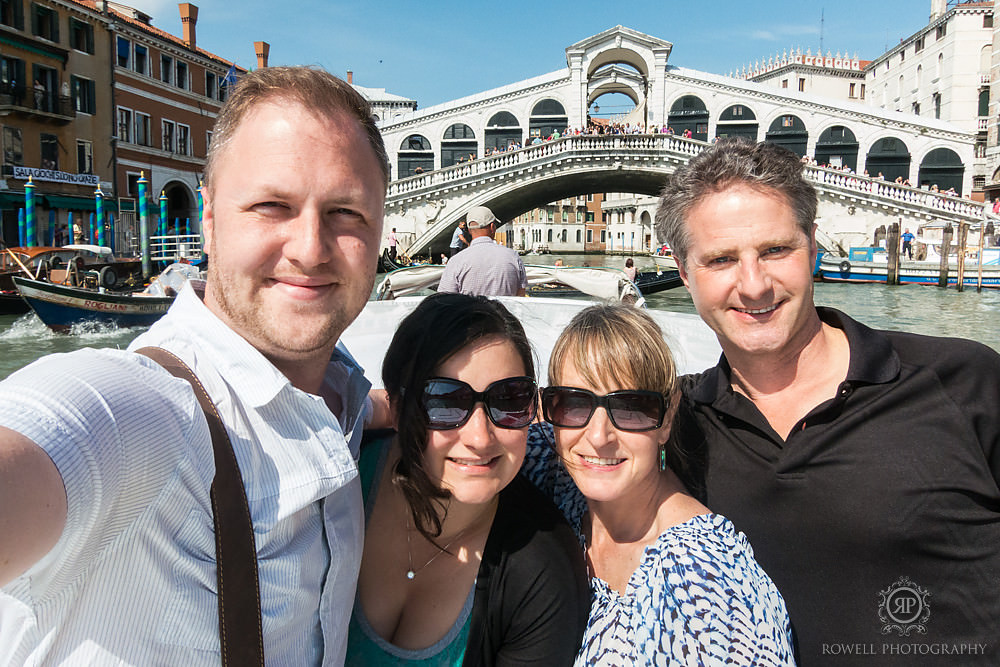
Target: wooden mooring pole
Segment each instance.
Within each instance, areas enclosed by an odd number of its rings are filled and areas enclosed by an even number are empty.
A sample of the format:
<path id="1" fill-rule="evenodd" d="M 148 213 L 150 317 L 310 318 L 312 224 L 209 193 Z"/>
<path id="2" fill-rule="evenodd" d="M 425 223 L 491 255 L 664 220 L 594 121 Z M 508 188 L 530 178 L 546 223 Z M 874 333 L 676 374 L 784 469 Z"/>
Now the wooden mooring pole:
<path id="1" fill-rule="evenodd" d="M 958 238 L 956 254 L 957 254 L 957 278 L 956 289 L 960 292 L 964 291 L 964 284 L 965 264 L 969 224 L 964 222 L 960 222 L 958 230 Z"/>
<path id="2" fill-rule="evenodd" d="M 948 259 L 950 252 L 950 247 L 953 234 L 953 228 L 949 222 L 942 230 L 942 235 L 939 277 L 938 285 L 941 287 L 947 287 L 948 283 Z"/>
<path id="3" fill-rule="evenodd" d="M 889 285 L 898 285 L 900 268 L 899 266 L 900 256 L 900 225 L 897 221 L 889 225 L 886 239 L 887 259 L 887 278 L 886 283 Z"/>

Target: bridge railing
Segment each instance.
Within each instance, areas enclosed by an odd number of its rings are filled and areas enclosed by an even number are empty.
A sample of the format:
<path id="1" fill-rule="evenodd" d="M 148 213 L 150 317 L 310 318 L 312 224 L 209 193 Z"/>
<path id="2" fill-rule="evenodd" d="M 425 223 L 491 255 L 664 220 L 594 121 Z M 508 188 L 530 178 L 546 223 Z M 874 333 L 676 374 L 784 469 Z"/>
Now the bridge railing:
<path id="1" fill-rule="evenodd" d="M 806 178 L 817 184 L 834 186 L 842 189 L 853 190 L 860 194 L 893 200 L 919 207 L 923 207 L 974 219 L 983 216 L 983 204 L 965 198 L 891 182 L 829 168 L 807 165 L 804 170 Z"/>
<path id="2" fill-rule="evenodd" d="M 503 172 L 513 167 L 568 153 L 601 150 L 665 151 L 693 156 L 702 151 L 706 143 L 673 135 L 661 134 L 622 134 L 618 135 L 574 135 L 492 155 L 430 172 L 397 180 L 390 183 L 388 197 L 404 196 L 409 193 L 474 178 L 496 172 Z"/>

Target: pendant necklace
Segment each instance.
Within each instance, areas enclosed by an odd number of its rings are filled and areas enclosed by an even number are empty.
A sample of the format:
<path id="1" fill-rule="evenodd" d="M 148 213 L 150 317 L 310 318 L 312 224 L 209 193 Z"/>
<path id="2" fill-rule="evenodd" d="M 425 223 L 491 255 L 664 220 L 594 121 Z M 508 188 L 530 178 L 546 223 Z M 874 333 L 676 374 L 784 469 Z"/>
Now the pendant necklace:
<path id="1" fill-rule="evenodd" d="M 445 552 L 453 544 L 465 533 L 468 528 L 464 529 L 458 533 L 443 547 L 438 547 L 439 550 L 426 562 L 418 568 L 414 569 L 412 559 L 409 522 L 408 520 L 404 523 L 404 527 L 406 534 L 407 541 L 408 569 L 406 573 L 407 580 L 413 580 L 418 572 L 430 565 L 440 554 Z"/>

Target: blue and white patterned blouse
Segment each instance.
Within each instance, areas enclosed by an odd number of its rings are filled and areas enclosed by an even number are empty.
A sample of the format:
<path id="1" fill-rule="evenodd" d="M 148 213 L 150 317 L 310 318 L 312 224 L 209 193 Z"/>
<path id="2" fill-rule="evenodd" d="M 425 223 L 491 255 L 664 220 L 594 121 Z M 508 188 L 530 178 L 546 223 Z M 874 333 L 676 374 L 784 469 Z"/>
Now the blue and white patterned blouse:
<path id="1" fill-rule="evenodd" d="M 645 550 L 638 569 L 631 576 L 625 594 L 619 594 L 599 578 L 591 577 L 592 602 L 589 621 L 575 665 L 766 665 L 794 665 L 791 630 L 785 603 L 771 580 L 755 561 L 749 541 L 723 516 L 706 513 L 670 528 Z M 558 505 L 583 542 L 581 523 L 588 510 L 585 500 L 554 453 L 551 425 L 533 425 L 529 431 L 528 450 L 522 472 Z"/>

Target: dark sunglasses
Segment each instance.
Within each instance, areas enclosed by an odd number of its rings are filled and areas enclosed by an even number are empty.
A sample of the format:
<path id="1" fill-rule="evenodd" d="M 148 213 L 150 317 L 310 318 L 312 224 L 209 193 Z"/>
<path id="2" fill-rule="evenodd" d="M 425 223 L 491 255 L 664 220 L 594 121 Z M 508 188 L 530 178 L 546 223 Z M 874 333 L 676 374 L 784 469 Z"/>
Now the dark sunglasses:
<path id="1" fill-rule="evenodd" d="M 639 432 L 653 430 L 662 426 L 666 410 L 666 402 L 662 393 L 640 390 L 622 390 L 599 396 L 588 390 L 573 387 L 551 386 L 542 390 L 541 398 L 545 420 L 557 427 L 580 428 L 588 424 L 597 407 L 603 407 L 607 413 L 612 424 L 615 428 L 622 431 Z"/>
<path id="2" fill-rule="evenodd" d="M 428 429 L 443 430 L 458 428 L 468 421 L 477 404 L 481 402 L 490 421 L 498 427 L 508 429 L 522 429 L 534 420 L 536 413 L 537 385 L 531 377 L 511 377 L 492 382 L 483 392 L 478 392 L 466 383 L 455 379 L 438 377 L 429 379 L 424 385 L 422 404 L 428 419 Z"/>

